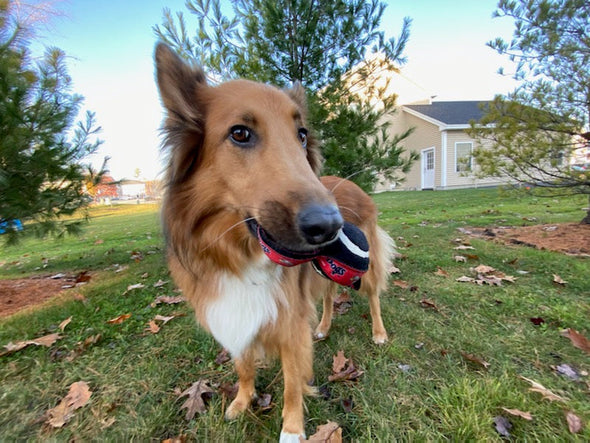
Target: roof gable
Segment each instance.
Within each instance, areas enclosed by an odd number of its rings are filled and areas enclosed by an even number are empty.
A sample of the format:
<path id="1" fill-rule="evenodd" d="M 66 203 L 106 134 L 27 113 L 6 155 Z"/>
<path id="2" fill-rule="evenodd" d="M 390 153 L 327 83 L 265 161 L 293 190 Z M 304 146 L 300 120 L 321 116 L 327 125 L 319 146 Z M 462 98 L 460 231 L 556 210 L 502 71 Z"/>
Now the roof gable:
<path id="1" fill-rule="evenodd" d="M 404 105 L 404 107 L 419 114 L 446 125 L 468 125 L 471 120 L 477 121 L 481 119 L 484 113 L 481 107 L 489 103 L 489 101 L 440 101 L 429 104 L 415 105 Z"/>

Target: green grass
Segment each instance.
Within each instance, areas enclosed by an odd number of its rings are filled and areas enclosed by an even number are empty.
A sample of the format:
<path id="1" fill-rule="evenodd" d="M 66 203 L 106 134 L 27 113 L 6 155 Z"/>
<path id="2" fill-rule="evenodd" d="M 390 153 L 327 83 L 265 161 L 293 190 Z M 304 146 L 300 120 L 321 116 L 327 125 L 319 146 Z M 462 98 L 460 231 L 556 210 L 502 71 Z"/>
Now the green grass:
<path id="1" fill-rule="evenodd" d="M 307 399 L 307 433 L 329 420 L 340 423 L 346 441 L 501 441 L 492 421 L 498 415 L 506 415 L 513 425 L 511 432 L 517 441 L 589 441 L 589 425 L 576 435 L 569 433 L 564 411 L 572 411 L 587 424 L 590 420 L 589 376 L 573 381 L 556 373 L 554 367 L 566 363 L 581 373 L 590 372 L 590 357 L 559 334 L 563 328 L 572 328 L 590 337 L 590 261 L 557 253 L 470 239 L 478 260 L 459 264 L 453 259 L 458 227 L 512 225 L 577 221 L 583 217 L 584 198 L 544 199 L 506 194 L 490 189 L 456 191 L 387 193 L 374 196 L 381 210 L 381 224 L 396 240 L 404 259 L 396 262 L 402 273 L 391 278 L 407 280 L 411 288 L 401 289 L 393 284 L 382 298 L 383 318 L 391 340 L 381 348 L 371 343 L 367 301 L 357 297 L 349 313 L 335 318 L 329 339 L 315 345 L 315 384 L 331 394 L 329 400 L 321 396 Z M 161 288 L 152 287 L 157 280 L 168 280 L 156 207 L 117 207 L 92 211 L 93 218 L 82 237 L 43 241 L 28 240 L 17 248 L 1 250 L 0 278 L 90 270 L 93 276 L 89 284 L 68 292 L 42 306 L 0 320 L 0 345 L 56 332 L 62 319 L 73 316 L 62 337 L 50 348 L 30 347 L 0 359 L 0 440 L 141 440 L 160 440 L 180 435 L 199 441 L 275 441 L 281 426 L 282 383 L 277 362 L 259 371 L 258 391 L 271 394 L 274 406 L 267 412 L 254 409 L 236 422 L 225 422 L 222 415 L 227 402 L 222 395 L 212 397 L 207 412 L 187 423 L 178 394 L 201 378 L 216 384 L 236 382 L 231 365 L 214 363 L 219 347 L 210 336 L 197 327 L 187 305 L 149 305 L 157 295 L 176 295 L 170 282 Z M 44 414 L 65 396 L 71 383 L 85 380 L 94 392 L 88 405 L 76 411 L 72 420 L 59 430 L 44 425 Z M 454 282 L 477 264 L 486 264 L 518 278 L 516 282 L 493 287 Z M 332 357 L 340 349 L 365 373 L 354 383 L 329 383 Z M 530 385 L 518 376 L 535 380 L 568 400 L 564 403 L 544 401 L 539 393 L 529 392 Z M 157 335 L 144 335 L 145 325 L 157 314 L 168 315 L 172 313 L 187 313 L 165 324 Z M 101 339 L 71 361 L 66 357 L 83 340 L 100 333 Z M 505 414 L 502 407 L 532 412 L 532 422 Z M 490 363 L 488 370 L 464 359 L 460 352 L 473 354 Z M 130 312 L 132 318 L 119 325 L 106 324 L 106 320 Z M 147 287 L 123 295 L 128 285 L 140 282 Z M 553 274 L 558 274 L 569 283 L 563 287 L 552 284 Z M 138 263 L 130 259 L 132 251 L 140 251 L 145 258 Z M 438 265 L 450 274 L 449 279 L 434 274 Z M 130 266 L 125 272 L 114 273 L 113 264 Z M 536 327 L 529 318 L 542 317 L 546 323 Z M 427 298 L 437 309 L 425 307 L 419 302 Z M 83 293 L 85 302 L 75 298 L 74 293 Z"/>

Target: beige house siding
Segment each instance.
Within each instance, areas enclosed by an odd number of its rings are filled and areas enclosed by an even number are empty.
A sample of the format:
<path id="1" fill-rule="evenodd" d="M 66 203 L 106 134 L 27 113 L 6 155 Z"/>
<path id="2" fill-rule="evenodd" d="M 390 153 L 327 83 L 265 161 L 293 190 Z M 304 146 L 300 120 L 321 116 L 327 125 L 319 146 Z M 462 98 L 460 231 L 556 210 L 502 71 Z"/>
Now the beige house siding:
<path id="1" fill-rule="evenodd" d="M 407 154 L 411 151 L 418 153 L 419 157 L 414 163 L 410 171 L 404 176 L 402 181 L 396 183 L 382 182 L 376 188 L 376 192 L 391 190 L 422 190 L 422 162 L 421 155 L 424 150 L 434 148 L 434 189 L 440 189 L 467 188 L 499 185 L 508 183 L 508 179 L 495 177 L 489 178 L 480 178 L 476 177 L 477 167 L 472 158 L 472 173 L 457 171 L 456 162 L 457 158 L 456 149 L 457 143 L 471 143 L 473 150 L 478 146 L 478 142 L 470 137 L 465 131 L 470 126 L 466 124 L 456 125 L 448 125 L 425 116 L 418 115 L 402 106 L 394 116 L 389 130 L 391 135 L 402 133 L 409 128 L 414 128 L 414 132 L 401 143 Z"/>
<path id="2" fill-rule="evenodd" d="M 415 128 L 414 132 L 406 139 L 402 143 L 405 149 L 407 156 L 410 151 L 415 151 L 420 155 L 422 150 L 430 148 L 435 148 L 435 184 L 440 183 L 441 167 L 441 157 L 440 153 L 441 143 L 441 135 L 438 127 L 415 116 L 404 112 L 400 110 L 394 117 L 392 124 L 389 129 L 390 135 L 398 134 L 406 130 L 411 127 Z M 395 184 L 387 183 L 381 183 L 376 189 L 376 191 L 393 190 L 417 190 L 421 189 L 421 160 L 420 158 L 414 162 L 411 169 L 404 177 L 403 181 Z"/>

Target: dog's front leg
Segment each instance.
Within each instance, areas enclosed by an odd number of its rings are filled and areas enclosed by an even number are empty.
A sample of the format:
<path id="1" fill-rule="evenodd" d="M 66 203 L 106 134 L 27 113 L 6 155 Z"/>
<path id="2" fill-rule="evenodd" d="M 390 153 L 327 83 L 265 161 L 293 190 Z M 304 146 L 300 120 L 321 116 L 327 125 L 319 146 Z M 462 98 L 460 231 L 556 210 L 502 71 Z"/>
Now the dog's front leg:
<path id="1" fill-rule="evenodd" d="M 292 339 L 285 342 L 281 345 L 280 351 L 284 382 L 283 425 L 280 438 L 280 443 L 300 442 L 299 437 L 305 437 L 303 395 L 313 393 L 313 389 L 308 384 L 313 377 L 312 358 L 312 332 L 309 323 L 303 319 L 297 327 L 291 331 Z"/>
<path id="2" fill-rule="evenodd" d="M 235 367 L 239 379 L 238 392 L 236 397 L 228 407 L 225 414 L 226 419 L 231 420 L 236 418 L 248 408 L 255 394 L 255 379 L 256 371 L 255 360 L 251 352 L 247 351 L 243 356 L 235 359 Z"/>

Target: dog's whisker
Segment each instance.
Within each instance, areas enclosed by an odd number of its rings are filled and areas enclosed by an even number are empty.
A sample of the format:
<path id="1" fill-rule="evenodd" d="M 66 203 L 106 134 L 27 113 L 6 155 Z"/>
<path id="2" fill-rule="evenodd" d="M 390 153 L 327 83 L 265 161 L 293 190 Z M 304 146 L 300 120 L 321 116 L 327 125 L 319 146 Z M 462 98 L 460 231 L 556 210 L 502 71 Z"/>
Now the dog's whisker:
<path id="1" fill-rule="evenodd" d="M 255 218 L 254 217 L 250 217 L 236 223 L 228 228 L 204 248 L 202 251 L 203 252 L 205 251 L 214 245 L 225 235 L 233 229 L 244 223 L 246 223 L 251 220 L 255 220 Z"/>
<path id="2" fill-rule="evenodd" d="M 362 221 L 362 217 L 355 211 L 352 208 L 344 206 L 339 206 L 340 211 L 345 210 L 351 213 L 356 216 L 359 220 L 360 221 Z"/>
<path id="3" fill-rule="evenodd" d="M 333 192 L 336 188 L 337 188 L 344 182 L 345 182 L 351 178 L 370 169 L 370 167 L 368 167 L 357 171 L 349 175 L 345 178 L 341 178 L 339 182 L 332 188 L 329 190 Z"/>

